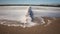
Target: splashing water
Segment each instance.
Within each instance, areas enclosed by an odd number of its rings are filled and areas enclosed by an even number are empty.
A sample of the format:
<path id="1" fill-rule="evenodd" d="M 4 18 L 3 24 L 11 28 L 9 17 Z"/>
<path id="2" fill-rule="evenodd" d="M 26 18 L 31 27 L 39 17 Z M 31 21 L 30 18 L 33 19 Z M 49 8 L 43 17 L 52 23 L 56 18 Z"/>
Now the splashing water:
<path id="1" fill-rule="evenodd" d="M 31 11 L 31 7 L 29 7 L 28 11 L 21 21 L 22 22 L 25 24 L 21 26 L 24 28 L 27 27 L 31 27 L 39 24 L 32 22 L 33 18 L 33 13 Z"/>

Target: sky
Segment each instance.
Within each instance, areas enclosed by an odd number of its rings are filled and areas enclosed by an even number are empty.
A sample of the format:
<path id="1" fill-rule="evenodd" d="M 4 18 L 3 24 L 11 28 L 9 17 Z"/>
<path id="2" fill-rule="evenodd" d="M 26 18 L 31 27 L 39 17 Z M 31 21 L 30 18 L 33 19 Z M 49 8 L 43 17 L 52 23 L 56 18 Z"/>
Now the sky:
<path id="1" fill-rule="evenodd" d="M 60 0 L 0 0 L 0 4 L 60 4 Z"/>

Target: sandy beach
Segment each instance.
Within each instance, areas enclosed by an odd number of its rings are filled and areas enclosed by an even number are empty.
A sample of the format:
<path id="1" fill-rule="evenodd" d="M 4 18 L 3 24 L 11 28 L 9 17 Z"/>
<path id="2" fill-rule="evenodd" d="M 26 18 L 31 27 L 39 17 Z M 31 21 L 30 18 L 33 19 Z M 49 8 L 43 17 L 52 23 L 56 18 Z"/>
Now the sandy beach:
<path id="1" fill-rule="evenodd" d="M 42 25 L 40 25 L 28 28 L 23 28 L 19 26 L 17 27 L 11 26 L 1 25 L 0 23 L 0 34 L 60 34 L 59 30 L 60 32 L 60 18 L 56 18 L 56 20 L 52 20 L 52 23 L 46 26 Z"/>

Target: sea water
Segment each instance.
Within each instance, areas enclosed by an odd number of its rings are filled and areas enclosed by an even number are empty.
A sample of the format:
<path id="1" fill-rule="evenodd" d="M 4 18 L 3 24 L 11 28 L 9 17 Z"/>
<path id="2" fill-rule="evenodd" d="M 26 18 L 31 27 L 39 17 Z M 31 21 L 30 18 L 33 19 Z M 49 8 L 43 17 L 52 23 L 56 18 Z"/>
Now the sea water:
<path id="1" fill-rule="evenodd" d="M 8 26 L 20 26 L 22 27 L 25 28 L 25 27 L 32 27 L 33 26 L 39 25 L 39 23 L 35 23 L 31 21 L 32 20 L 31 16 L 29 15 L 27 17 L 26 16 L 29 10 L 29 8 L 30 6 L 2 6 L 0 7 L 0 20 L 5 20 L 5 21 L 2 22 L 0 24 L 8 25 Z M 40 6 L 31 6 L 31 9 L 34 15 L 34 17 L 40 17 L 41 22 L 45 23 L 44 20 L 42 17 L 44 17 L 44 16 L 48 16 L 48 17 L 60 17 L 59 13 L 60 14 L 60 10 L 59 10 L 60 8 L 54 8 L 54 7 L 40 7 Z M 11 22 L 11 21 L 18 21 L 18 22 L 16 22 L 16 25 L 15 22 Z M 7 22 L 8 20 L 10 20 L 10 22 Z M 51 22 L 50 20 L 47 21 Z M 13 24 L 10 24 L 10 23 L 13 23 Z M 17 23 L 19 23 L 18 25 Z M 41 17 L 41 16 L 43 16 Z M 28 20 L 26 21 L 26 20 Z M 9 23 L 7 24 L 7 23 Z M 7 21 L 6 20 L 7 20 Z M 5 23 L 5 24 L 4 23 Z M 41 24 L 41 23 L 40 23 Z M 23 25 L 22 25 L 23 24 Z"/>

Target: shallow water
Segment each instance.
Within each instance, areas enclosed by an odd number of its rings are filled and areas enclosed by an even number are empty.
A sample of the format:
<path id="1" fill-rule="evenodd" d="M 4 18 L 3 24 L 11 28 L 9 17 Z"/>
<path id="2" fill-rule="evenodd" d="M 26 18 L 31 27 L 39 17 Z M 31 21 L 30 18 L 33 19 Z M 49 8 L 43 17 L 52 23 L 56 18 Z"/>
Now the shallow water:
<path id="1" fill-rule="evenodd" d="M 4 18 L 11 19 L 17 19 L 17 20 L 21 18 L 25 15 L 28 10 L 27 10 L 29 6 L 24 6 L 26 7 L 22 6 L 10 6 L 6 7 L 8 6 L 2 7 L 4 6 L 0 7 L 0 18 Z M 60 10 L 57 9 L 60 9 L 60 8 L 52 7 L 46 7 L 36 6 L 32 6 L 32 10 L 34 14 L 34 16 L 40 17 L 41 16 L 55 17 L 60 17 L 60 16 L 59 13 L 60 15 Z M 2 9 L 1 10 L 1 8 L 2 8 Z M 22 8 L 22 9 L 21 10 L 21 8 Z M 37 8 L 38 8 L 38 9 L 37 10 Z M 42 8 L 43 8 L 43 9 L 42 10 Z"/>
<path id="2" fill-rule="evenodd" d="M 7 6 L 4 7 L 2 6 L 2 7 L 0 7 L 0 19 L 2 19 L 3 20 L 6 19 L 8 21 L 8 20 L 13 20 L 14 21 L 15 20 L 15 21 L 22 21 L 22 22 L 25 22 L 25 18 L 26 18 L 25 15 L 27 14 L 29 8 L 28 8 L 29 6 L 23 6 L 23 7 L 20 6 L 9 6 L 7 7 Z M 35 17 L 40 17 L 40 20 L 43 20 L 41 18 L 47 16 L 47 17 L 52 17 L 53 20 L 53 17 L 60 17 L 59 13 L 60 14 L 60 11 L 59 11 L 60 8 L 56 8 L 56 7 L 37 7 L 37 6 L 35 7 L 35 6 L 32 6 L 32 8 L 31 9 L 34 15 L 34 19 Z M 31 23 L 33 24 L 33 22 L 31 22 L 31 19 L 29 25 L 27 27 L 32 24 Z M 13 24 L 13 26 L 16 26 L 16 25 Z M 7 24 L 8 22 L 7 23 L 4 21 L 4 23 L 6 23 Z M 50 20 L 47 21 L 51 22 Z M 25 27 L 24 24 L 23 27 Z M 18 24 L 17 26 L 19 26 Z M 35 24 L 35 21 L 34 24 Z M 21 8 L 23 8 L 21 9 Z M 21 26 L 21 24 L 20 25 Z M 3 7 L 3 8 L 2 7 Z M 2 8 L 2 9 L 1 8 Z M 20 9 L 19 9 L 20 8 Z M 43 21 L 44 22 L 44 21 Z M 12 22 L 11 22 L 12 23 Z M 17 23 L 17 22 L 16 22 Z M 41 23 L 40 23 L 41 24 Z"/>

